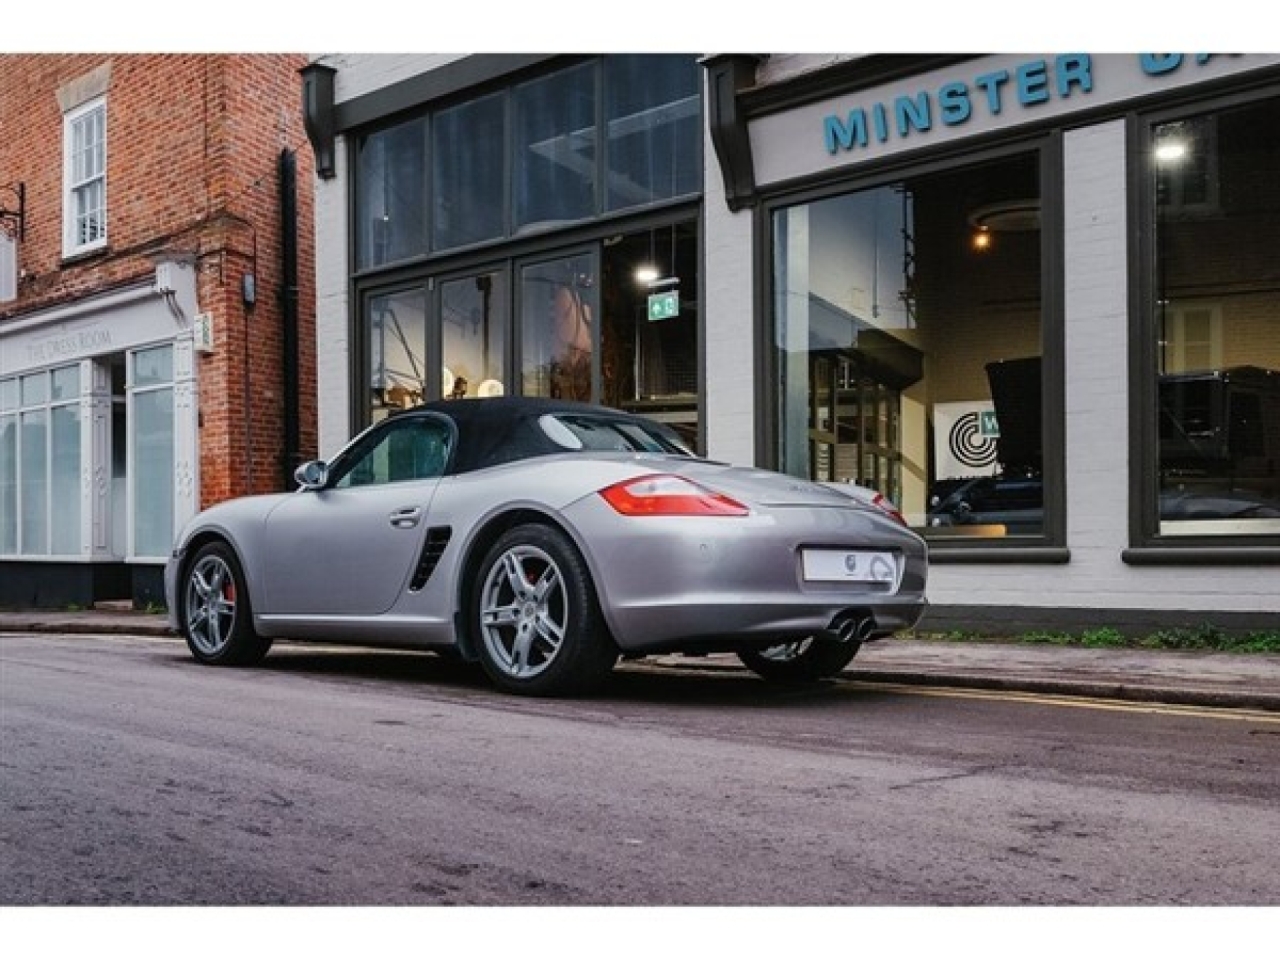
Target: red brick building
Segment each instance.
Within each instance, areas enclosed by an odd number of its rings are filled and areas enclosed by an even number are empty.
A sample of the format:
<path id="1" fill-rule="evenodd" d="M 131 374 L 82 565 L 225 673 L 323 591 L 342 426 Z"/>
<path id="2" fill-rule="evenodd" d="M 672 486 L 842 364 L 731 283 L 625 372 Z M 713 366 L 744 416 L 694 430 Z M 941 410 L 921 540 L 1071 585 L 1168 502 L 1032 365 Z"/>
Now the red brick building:
<path id="1" fill-rule="evenodd" d="M 161 600 L 161 569 L 177 527 L 201 508 L 233 496 L 285 489 L 294 465 L 316 454 L 312 158 L 301 116 L 301 55 L 0 55 L 0 379 L 0 606 L 59 606 L 128 597 L 140 604 Z"/>

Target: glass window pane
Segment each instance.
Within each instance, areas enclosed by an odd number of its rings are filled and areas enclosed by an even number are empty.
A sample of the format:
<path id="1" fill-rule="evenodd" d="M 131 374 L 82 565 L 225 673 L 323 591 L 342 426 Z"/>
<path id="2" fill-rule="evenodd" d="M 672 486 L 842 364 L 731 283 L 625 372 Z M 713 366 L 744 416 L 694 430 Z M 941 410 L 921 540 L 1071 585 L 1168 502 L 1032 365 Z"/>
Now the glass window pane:
<path id="1" fill-rule="evenodd" d="M 74 555 L 81 551 L 81 461 L 80 452 L 81 442 L 80 409 L 77 404 L 53 408 L 51 412 L 52 425 L 51 434 L 51 554 Z"/>
<path id="2" fill-rule="evenodd" d="M 506 392 L 504 377 L 507 318 L 505 273 L 495 272 L 444 283 L 441 288 L 441 318 L 443 359 L 445 368 L 444 395 L 453 398 L 498 396 Z"/>
<path id="3" fill-rule="evenodd" d="M 51 371 L 52 385 L 52 400 L 56 402 L 77 399 L 80 395 L 80 365 L 75 365 Z"/>
<path id="4" fill-rule="evenodd" d="M 443 111 L 435 117 L 432 159 L 434 178 L 434 248 L 443 249 L 501 237 L 505 231 L 504 174 L 504 95 L 496 94 Z"/>
<path id="5" fill-rule="evenodd" d="M 515 88 L 514 139 L 515 157 L 514 182 L 515 226 L 518 231 L 592 217 L 596 211 L 595 65 L 587 62 Z"/>
<path id="6" fill-rule="evenodd" d="M 173 350 L 170 345 L 137 351 L 134 355 L 134 367 L 133 388 L 139 388 L 170 383 L 173 379 Z"/>
<path id="7" fill-rule="evenodd" d="M 18 421 L 15 415 L 0 416 L 0 554 L 15 554 L 17 550 L 18 523 L 17 504 L 17 455 Z"/>
<path id="8" fill-rule="evenodd" d="M 702 132 L 700 116 L 700 70 L 692 56 L 643 54 L 604 57 L 604 80 L 607 178 L 606 209 L 618 210 L 694 193 L 700 189 Z"/>
<path id="9" fill-rule="evenodd" d="M 356 221 L 355 225 L 357 266 L 361 268 L 383 265 L 427 252 L 427 120 L 421 117 L 361 138 L 357 146 Z"/>
<path id="10" fill-rule="evenodd" d="M 12 410 L 16 408 L 18 403 L 18 381 L 12 378 L 0 382 L 0 411 Z"/>
<path id="11" fill-rule="evenodd" d="M 379 484 L 394 483 L 434 478 L 443 475 L 451 448 L 451 436 L 447 428 L 435 419 L 404 418 L 389 425 L 365 451 L 353 451 L 356 455 L 349 468 L 344 465 L 340 467 L 344 472 L 333 486 L 341 489 Z"/>
<path id="12" fill-rule="evenodd" d="M 522 269 L 520 296 L 521 311 L 522 393 L 526 396 L 542 396 L 586 401 L 592 399 L 592 358 L 594 343 L 596 285 L 593 258 L 588 254 L 529 266 Z"/>
<path id="13" fill-rule="evenodd" d="M 21 494 L 21 553 L 26 554 L 48 554 L 48 489 L 47 444 L 48 422 L 45 409 L 21 414 L 20 450 L 21 470 L 20 482 Z"/>
<path id="14" fill-rule="evenodd" d="M 370 398 L 371 420 L 375 422 L 387 416 L 391 410 L 411 407 L 438 395 L 433 384 L 443 378 L 438 371 L 434 375 L 426 368 L 426 297 L 421 288 L 375 297 L 370 300 L 366 326 L 368 355 L 370 359 Z"/>
<path id="15" fill-rule="evenodd" d="M 1280 96 L 1211 113 L 1182 117 L 1153 126 L 1150 175 L 1154 182 L 1156 232 L 1152 324 L 1157 349 L 1159 533 L 1177 535 L 1280 535 L 1280 291 L 1275 282 L 1280 230 Z"/>
<path id="16" fill-rule="evenodd" d="M 157 389 L 134 395 L 132 409 L 134 417 L 134 507 L 135 555 L 151 557 L 168 557 L 173 540 L 174 428 L 172 389 Z"/>
<path id="17" fill-rule="evenodd" d="M 28 375 L 21 378 L 21 403 L 23 407 L 45 403 L 48 399 L 48 378 L 46 373 L 42 372 L 36 374 Z"/>
<path id="18" fill-rule="evenodd" d="M 1043 532 L 1043 462 L 1041 436 L 1041 309 L 1038 158 L 1032 153 L 956 169 L 785 209 L 775 216 L 774 283 L 780 466 L 787 472 L 817 480 L 854 482 L 878 489 L 932 538 L 1000 537 Z"/>

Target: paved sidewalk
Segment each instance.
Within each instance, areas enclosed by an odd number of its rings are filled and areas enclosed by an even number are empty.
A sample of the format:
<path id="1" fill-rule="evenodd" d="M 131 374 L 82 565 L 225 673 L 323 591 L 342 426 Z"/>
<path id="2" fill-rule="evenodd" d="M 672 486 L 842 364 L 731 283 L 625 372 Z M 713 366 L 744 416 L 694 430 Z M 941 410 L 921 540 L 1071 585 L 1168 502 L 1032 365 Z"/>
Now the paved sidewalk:
<path id="1" fill-rule="evenodd" d="M 869 682 L 941 686 L 1122 699 L 1130 701 L 1257 709 L 1280 712 L 1280 655 L 1068 647 L 1005 642 L 953 642 L 893 638 L 865 645 L 844 673 L 845 678 Z M 0 633 L 33 632 L 170 636 L 165 616 L 131 610 L 0 612 Z M 734 656 L 714 655 L 700 658 L 659 657 L 649 663 L 716 670 L 743 670 Z"/>

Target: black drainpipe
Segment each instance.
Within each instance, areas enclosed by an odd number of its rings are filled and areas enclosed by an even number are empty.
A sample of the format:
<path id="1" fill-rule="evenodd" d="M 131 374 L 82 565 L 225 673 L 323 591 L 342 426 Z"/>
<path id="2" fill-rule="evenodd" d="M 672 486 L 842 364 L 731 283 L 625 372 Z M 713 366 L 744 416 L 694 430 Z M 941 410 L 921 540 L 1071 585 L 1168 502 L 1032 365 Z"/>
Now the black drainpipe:
<path id="1" fill-rule="evenodd" d="M 283 435 L 284 443 L 282 468 L 283 490 L 294 488 L 293 471 L 300 462 L 298 320 L 298 280 L 296 155 L 294 151 L 286 149 L 281 152 L 279 163 L 281 224 L 282 230 L 281 253 L 283 336 L 283 392 L 284 408 Z"/>

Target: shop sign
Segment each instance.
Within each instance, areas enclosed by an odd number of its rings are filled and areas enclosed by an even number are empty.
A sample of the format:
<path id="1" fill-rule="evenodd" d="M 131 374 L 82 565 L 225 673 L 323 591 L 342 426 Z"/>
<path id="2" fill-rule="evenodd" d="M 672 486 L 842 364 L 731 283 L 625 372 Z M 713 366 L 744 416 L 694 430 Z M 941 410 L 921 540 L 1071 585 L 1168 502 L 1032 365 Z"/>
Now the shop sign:
<path id="1" fill-rule="evenodd" d="M 61 333 L 28 343 L 26 360 L 29 365 L 36 366 L 71 361 L 87 355 L 106 351 L 112 347 L 112 336 L 110 330 L 99 327 L 92 327 L 85 329 Z"/>
<path id="2" fill-rule="evenodd" d="M 1093 57 L 1088 54 L 1065 54 L 1046 59 L 1030 60 L 996 69 L 984 68 L 983 72 L 967 77 L 958 77 L 911 92 L 822 117 L 822 128 L 826 152 L 833 155 L 920 134 L 942 127 L 959 127 L 978 117 L 995 118 L 1050 102 L 1093 95 L 1098 80 Z M 1147 54 L 1134 54 L 1143 77 L 1162 78 L 1209 64 L 1212 60 L 1240 56 L 1205 54 Z"/>

